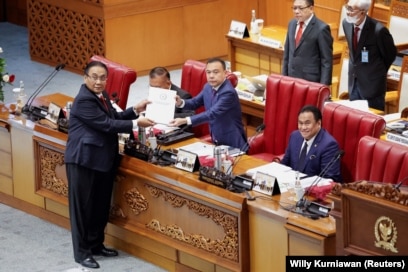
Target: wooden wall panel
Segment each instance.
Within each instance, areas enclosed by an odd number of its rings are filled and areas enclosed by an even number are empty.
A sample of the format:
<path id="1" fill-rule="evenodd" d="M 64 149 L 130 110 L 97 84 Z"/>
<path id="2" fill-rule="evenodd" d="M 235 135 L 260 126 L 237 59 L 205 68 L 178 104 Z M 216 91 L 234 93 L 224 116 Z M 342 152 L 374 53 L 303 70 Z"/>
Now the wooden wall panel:
<path id="1" fill-rule="evenodd" d="M 183 8 L 178 8 L 131 16 L 107 20 L 105 32 L 106 38 L 106 58 L 115 60 L 120 63 L 125 63 L 129 66 L 134 68 L 137 72 L 149 69 L 155 66 L 168 66 L 177 63 L 182 63 L 184 59 L 183 56 L 184 47 L 183 42 L 183 36 L 185 31 L 183 28 Z"/>

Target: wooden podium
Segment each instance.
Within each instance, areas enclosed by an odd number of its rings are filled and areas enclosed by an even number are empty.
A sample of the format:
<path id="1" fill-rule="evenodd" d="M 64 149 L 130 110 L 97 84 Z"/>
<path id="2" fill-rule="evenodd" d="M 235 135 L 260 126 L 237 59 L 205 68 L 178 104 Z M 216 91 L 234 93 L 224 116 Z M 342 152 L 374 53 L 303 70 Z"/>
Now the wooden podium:
<path id="1" fill-rule="evenodd" d="M 331 215 L 336 218 L 336 229 L 337 231 L 336 240 L 337 255 L 361 255 L 365 256 L 369 255 L 378 256 L 385 255 L 392 256 L 408 254 L 408 241 L 406 238 L 408 219 L 408 192 L 406 188 L 399 190 L 389 184 L 383 183 L 374 183 L 365 181 L 361 181 L 342 185 L 338 184 L 329 196 L 334 202 L 334 208 Z"/>

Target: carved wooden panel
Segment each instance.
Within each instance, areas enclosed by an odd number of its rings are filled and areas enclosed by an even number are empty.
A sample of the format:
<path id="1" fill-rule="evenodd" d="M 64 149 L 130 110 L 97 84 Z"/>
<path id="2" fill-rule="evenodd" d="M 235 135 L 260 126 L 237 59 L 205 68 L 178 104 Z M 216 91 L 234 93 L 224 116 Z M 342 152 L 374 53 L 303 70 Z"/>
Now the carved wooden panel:
<path id="1" fill-rule="evenodd" d="M 34 137 L 35 174 L 35 185 L 36 193 L 40 195 L 66 205 L 68 204 L 68 184 L 66 176 L 64 160 L 64 147 L 60 145 L 35 136 Z"/>
<path id="2" fill-rule="evenodd" d="M 91 55 L 105 55 L 105 47 L 104 24 L 104 19 L 71 9 L 63 7 L 54 6 L 39 0 L 28 0 L 28 13 L 30 48 L 30 54 L 33 59 L 46 63 L 51 64 L 65 63 L 68 69 L 82 72 Z M 95 8 L 95 5 L 101 1 L 94 0 L 86 2 L 95 2 L 90 4 Z"/>
<path id="3" fill-rule="evenodd" d="M 169 185 L 165 186 L 158 180 L 152 179 L 142 174 L 133 175 L 126 171 L 120 171 L 116 179 L 110 221 L 114 224 L 125 228 L 137 233 L 141 233 L 145 236 L 176 248 L 184 252 L 196 252 L 195 256 L 211 262 L 220 264 L 233 270 L 240 269 L 245 266 L 241 263 L 245 256 L 240 256 L 245 243 L 242 239 L 243 228 L 240 210 L 233 209 L 204 200 L 190 192 L 183 192 L 179 189 Z"/>

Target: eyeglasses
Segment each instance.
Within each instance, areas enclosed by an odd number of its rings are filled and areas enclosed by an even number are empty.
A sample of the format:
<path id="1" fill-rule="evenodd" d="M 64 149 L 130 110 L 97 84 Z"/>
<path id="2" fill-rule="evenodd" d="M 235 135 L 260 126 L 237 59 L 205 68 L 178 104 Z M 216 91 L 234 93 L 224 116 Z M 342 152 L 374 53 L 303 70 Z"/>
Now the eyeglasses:
<path id="1" fill-rule="evenodd" d="M 310 7 L 312 5 L 310 5 L 305 7 L 293 6 L 292 9 L 293 11 L 300 10 L 301 11 L 305 10 L 305 9 Z"/>
<path id="2" fill-rule="evenodd" d="M 95 82 L 97 82 L 99 80 L 101 82 L 106 82 L 107 78 L 108 77 L 104 75 L 99 77 L 95 75 L 89 76 L 91 75 L 86 74 L 86 76 Z"/>
<path id="3" fill-rule="evenodd" d="M 361 11 L 361 9 L 355 9 L 352 7 L 348 5 L 344 5 L 344 9 L 345 8 L 347 12 L 352 13 L 356 12 L 357 11 Z"/>

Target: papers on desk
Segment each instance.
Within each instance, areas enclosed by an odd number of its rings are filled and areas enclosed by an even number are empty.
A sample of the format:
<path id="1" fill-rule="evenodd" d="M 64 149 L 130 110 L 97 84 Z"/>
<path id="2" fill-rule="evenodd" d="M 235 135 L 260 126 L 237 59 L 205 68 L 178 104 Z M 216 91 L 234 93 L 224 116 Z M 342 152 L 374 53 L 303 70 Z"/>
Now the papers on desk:
<path id="1" fill-rule="evenodd" d="M 198 155 L 199 157 L 204 156 L 214 156 L 213 152 L 214 150 L 214 145 L 200 142 L 196 142 L 179 148 L 180 149 L 194 153 Z M 220 145 L 219 147 L 223 148 L 227 153 L 228 151 L 228 155 L 233 157 L 236 156 L 246 154 L 239 149 L 225 145 Z"/>
<path id="2" fill-rule="evenodd" d="M 294 188 L 296 179 L 297 171 L 293 170 L 292 168 L 282 164 L 274 162 L 247 170 L 246 174 L 250 176 L 255 176 L 257 172 L 264 173 L 276 177 L 280 188 L 281 192 L 286 192 L 290 188 Z M 303 188 L 308 188 L 318 177 L 316 176 L 308 177 L 303 173 L 298 173 L 301 180 L 301 184 Z M 319 181 L 318 186 L 322 186 L 330 184 L 330 182 L 333 180 L 324 178 Z"/>
<path id="3" fill-rule="evenodd" d="M 213 153 L 214 145 L 200 142 L 196 142 L 188 145 L 183 146 L 178 149 L 180 149 L 193 153 L 197 154 L 199 157 L 204 156 L 213 156 Z"/>
<path id="4" fill-rule="evenodd" d="M 367 112 L 370 112 L 367 100 L 352 100 L 354 101 L 346 100 L 335 100 L 337 101 L 327 102 L 328 103 L 334 103 L 341 104 L 345 106 L 347 106 L 351 108 Z"/>
<path id="5" fill-rule="evenodd" d="M 175 101 L 176 91 L 166 89 L 151 87 L 150 86 L 149 91 L 148 100 L 153 103 L 146 105 L 146 112 L 145 116 L 150 119 L 158 123 L 165 124 L 165 125 L 169 124 L 172 119 L 174 119 Z"/>

